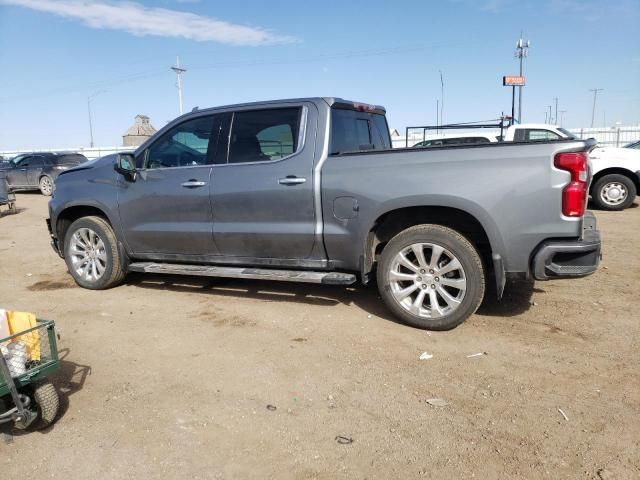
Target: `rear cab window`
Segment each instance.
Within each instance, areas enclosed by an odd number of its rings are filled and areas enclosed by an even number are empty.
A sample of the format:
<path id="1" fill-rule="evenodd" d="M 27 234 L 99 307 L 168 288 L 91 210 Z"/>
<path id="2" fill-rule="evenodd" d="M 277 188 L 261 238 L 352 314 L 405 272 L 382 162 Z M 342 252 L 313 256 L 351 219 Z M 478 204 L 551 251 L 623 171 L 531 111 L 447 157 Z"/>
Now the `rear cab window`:
<path id="1" fill-rule="evenodd" d="M 525 140 L 528 141 L 543 141 L 556 140 L 560 139 L 560 136 L 554 132 L 542 129 L 526 129 Z"/>
<path id="2" fill-rule="evenodd" d="M 386 118 L 383 111 L 374 110 L 374 107 L 363 108 L 359 110 L 346 108 L 341 104 L 335 105 L 331 108 L 331 138 L 330 155 L 375 150 L 385 150 L 391 148 L 390 135 Z"/>

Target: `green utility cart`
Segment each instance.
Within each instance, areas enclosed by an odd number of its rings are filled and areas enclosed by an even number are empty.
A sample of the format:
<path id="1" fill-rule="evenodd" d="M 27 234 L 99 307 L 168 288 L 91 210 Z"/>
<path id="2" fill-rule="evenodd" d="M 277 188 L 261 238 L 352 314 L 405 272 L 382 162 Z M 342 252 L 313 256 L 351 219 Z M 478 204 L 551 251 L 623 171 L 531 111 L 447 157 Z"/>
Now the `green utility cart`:
<path id="1" fill-rule="evenodd" d="M 18 428 L 45 428 L 55 421 L 59 406 L 59 397 L 56 389 L 48 377 L 59 368 L 59 362 L 54 321 L 37 320 L 34 327 L 15 333 L 8 337 L 0 339 L 0 424 L 12 423 Z"/>

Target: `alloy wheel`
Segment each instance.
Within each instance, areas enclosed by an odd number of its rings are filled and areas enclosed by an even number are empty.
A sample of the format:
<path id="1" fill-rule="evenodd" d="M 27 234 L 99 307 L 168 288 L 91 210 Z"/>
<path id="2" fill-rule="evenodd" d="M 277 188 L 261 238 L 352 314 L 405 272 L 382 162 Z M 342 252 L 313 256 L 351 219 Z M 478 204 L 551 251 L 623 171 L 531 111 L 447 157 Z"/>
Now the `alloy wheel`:
<path id="1" fill-rule="evenodd" d="M 439 245 L 432 243 L 415 243 L 401 250 L 394 258 L 388 273 L 388 279 L 393 297 L 402 308 L 414 315 L 424 318 L 439 318 L 450 314 L 456 310 L 463 301 L 467 287 L 467 281 L 464 269 L 461 263 L 453 253 Z"/>
<path id="2" fill-rule="evenodd" d="M 94 230 L 87 228 L 80 228 L 74 232 L 69 245 L 69 251 L 72 267 L 78 276 L 87 281 L 94 282 L 100 279 L 104 274 L 107 264 L 107 256 L 104 242 Z"/>

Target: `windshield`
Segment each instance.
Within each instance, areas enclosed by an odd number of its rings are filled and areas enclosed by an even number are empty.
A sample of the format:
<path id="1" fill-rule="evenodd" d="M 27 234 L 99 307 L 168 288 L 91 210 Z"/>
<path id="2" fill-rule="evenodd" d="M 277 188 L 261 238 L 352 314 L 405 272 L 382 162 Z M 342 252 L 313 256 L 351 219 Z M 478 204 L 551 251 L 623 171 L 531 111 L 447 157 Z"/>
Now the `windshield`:
<path id="1" fill-rule="evenodd" d="M 573 140 L 577 139 L 576 135 L 561 127 L 557 129 L 566 136 L 566 138 Z"/>

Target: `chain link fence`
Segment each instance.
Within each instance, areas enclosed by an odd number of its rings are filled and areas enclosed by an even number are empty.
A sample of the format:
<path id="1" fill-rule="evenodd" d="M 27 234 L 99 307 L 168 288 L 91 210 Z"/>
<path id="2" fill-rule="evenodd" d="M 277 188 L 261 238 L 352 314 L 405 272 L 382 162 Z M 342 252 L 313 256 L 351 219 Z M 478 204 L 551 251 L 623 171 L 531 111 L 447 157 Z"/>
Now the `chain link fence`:
<path id="1" fill-rule="evenodd" d="M 599 146 L 616 147 L 622 147 L 630 143 L 640 140 L 640 125 L 636 126 L 619 126 L 607 128 L 574 128 L 566 129 L 581 139 L 595 138 Z M 468 136 L 481 135 L 490 135 L 499 136 L 499 130 L 487 129 L 469 129 L 471 130 L 443 131 L 438 132 L 434 130 L 427 132 L 410 131 L 407 145 L 412 146 L 421 141 L 439 138 Z M 404 148 L 406 144 L 405 136 L 393 136 L 392 143 L 394 148 Z"/>
<path id="2" fill-rule="evenodd" d="M 640 140 L 640 126 L 636 126 L 632 127 L 622 127 L 600 128 L 579 128 L 567 129 L 572 133 L 581 139 L 594 138 L 597 140 L 599 146 L 622 147 L 627 144 Z"/>

